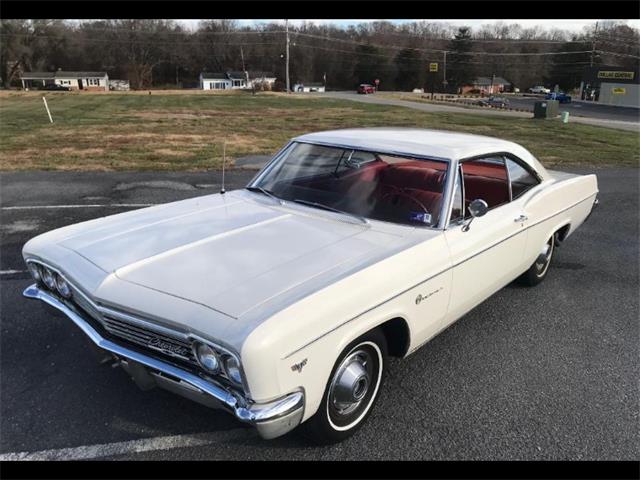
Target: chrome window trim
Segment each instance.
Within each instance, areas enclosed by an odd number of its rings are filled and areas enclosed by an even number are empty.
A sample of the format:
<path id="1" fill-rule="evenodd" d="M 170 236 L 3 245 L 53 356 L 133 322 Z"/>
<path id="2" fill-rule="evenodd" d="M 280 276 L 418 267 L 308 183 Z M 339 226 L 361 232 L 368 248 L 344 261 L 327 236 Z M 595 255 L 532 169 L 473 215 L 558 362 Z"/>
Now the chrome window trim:
<path id="1" fill-rule="evenodd" d="M 447 210 L 447 224 L 444 230 L 448 229 L 452 226 L 459 225 L 464 222 L 465 198 L 464 184 L 462 176 L 462 165 L 456 162 L 456 172 L 454 181 L 452 186 L 451 201 Z M 455 192 L 452 190 L 456 188 L 456 181 L 460 180 L 461 197 L 462 201 L 462 205 L 461 210 L 462 218 L 455 221 L 452 221 L 450 217 L 453 209 L 453 203 L 455 196 Z"/>
<path id="2" fill-rule="evenodd" d="M 508 166 L 506 163 L 508 159 L 512 161 L 521 167 L 527 172 L 532 175 L 537 182 L 537 184 L 533 185 L 522 193 L 517 199 L 521 197 L 528 192 L 543 183 L 542 177 L 528 164 L 518 157 L 514 155 L 509 153 L 503 154 L 505 161 L 505 165 L 507 169 L 507 173 L 509 180 L 509 185 L 510 195 L 513 202 L 512 187 Z"/>

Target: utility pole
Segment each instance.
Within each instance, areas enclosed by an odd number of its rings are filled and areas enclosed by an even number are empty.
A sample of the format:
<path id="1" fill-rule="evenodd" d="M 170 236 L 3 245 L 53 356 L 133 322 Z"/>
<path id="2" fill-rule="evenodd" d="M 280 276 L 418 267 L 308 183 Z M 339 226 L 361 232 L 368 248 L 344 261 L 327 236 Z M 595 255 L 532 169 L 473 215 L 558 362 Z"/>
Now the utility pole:
<path id="1" fill-rule="evenodd" d="M 241 45 L 241 54 L 242 70 L 245 77 L 245 80 L 247 85 L 247 87 L 249 82 L 248 73 L 246 70 L 244 60 L 243 52 L 243 48 Z"/>
<path id="2" fill-rule="evenodd" d="M 443 62 L 443 86 L 446 94 L 446 90 L 448 83 L 446 77 L 446 63 L 447 53 L 446 49 L 443 53 L 444 57 Z"/>
<path id="3" fill-rule="evenodd" d="M 590 66 L 593 67 L 594 62 L 594 58 L 596 43 L 597 32 L 598 26 L 598 22 L 596 22 L 593 36 L 592 37 L 592 46 L 590 62 Z"/>
<path id="4" fill-rule="evenodd" d="M 288 21 L 289 20 L 285 19 L 286 41 L 286 65 L 285 69 L 286 81 L 286 89 L 287 93 L 290 93 L 290 89 L 289 66 L 289 58 L 290 42 L 288 25 Z"/>

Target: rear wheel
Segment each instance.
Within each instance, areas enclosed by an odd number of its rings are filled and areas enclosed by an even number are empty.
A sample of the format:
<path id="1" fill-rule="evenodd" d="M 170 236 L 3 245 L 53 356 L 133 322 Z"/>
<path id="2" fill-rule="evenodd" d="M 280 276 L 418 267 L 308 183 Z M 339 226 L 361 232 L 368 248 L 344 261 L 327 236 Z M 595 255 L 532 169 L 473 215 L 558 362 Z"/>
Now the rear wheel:
<path id="1" fill-rule="evenodd" d="M 542 282 L 546 276 L 548 272 L 555 248 L 555 240 L 556 234 L 554 233 L 548 240 L 542 248 L 537 258 L 531 266 L 520 278 L 520 282 L 528 286 L 534 286 Z"/>
<path id="2" fill-rule="evenodd" d="M 328 444 L 338 442 L 348 438 L 363 424 L 370 413 L 377 399 L 384 378 L 387 354 L 387 344 L 383 333 L 377 329 L 369 332 L 351 343 L 343 352 L 334 366 L 320 406 L 315 414 L 301 426 L 301 432 L 317 444 Z"/>

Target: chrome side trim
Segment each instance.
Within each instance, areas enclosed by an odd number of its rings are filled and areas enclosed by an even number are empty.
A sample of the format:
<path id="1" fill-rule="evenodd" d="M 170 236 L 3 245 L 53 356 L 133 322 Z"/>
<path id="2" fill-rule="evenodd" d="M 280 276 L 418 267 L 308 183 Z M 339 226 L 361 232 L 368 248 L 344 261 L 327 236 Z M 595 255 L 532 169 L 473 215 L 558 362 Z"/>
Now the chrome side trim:
<path id="1" fill-rule="evenodd" d="M 470 260 L 480 254 L 500 244 L 516 235 L 524 232 L 533 227 L 558 215 L 588 200 L 598 194 L 597 193 L 587 197 L 556 213 L 528 226 L 509 236 L 474 254 L 453 265 L 453 264 L 437 273 L 417 283 L 397 294 L 383 301 L 334 327 L 328 331 L 318 336 L 309 342 L 284 356 L 283 359 L 287 359 L 312 344 L 354 320 L 388 302 L 419 286 L 448 271 Z"/>
<path id="2" fill-rule="evenodd" d="M 253 424 L 264 438 L 272 438 L 283 434 L 296 426 L 301 420 L 304 407 L 304 392 L 296 391 L 274 401 L 263 404 L 256 403 L 230 391 L 225 388 L 182 369 L 119 345 L 104 338 L 87 322 L 79 315 L 55 297 L 33 284 L 24 290 L 23 295 L 28 298 L 40 300 L 63 313 L 70 319 L 100 348 L 112 353 L 118 357 L 127 359 L 185 382 L 190 388 L 194 388 L 212 397 L 221 403 L 224 408 L 230 411 L 241 421 Z M 275 421 L 280 419 L 288 419 L 285 426 Z M 260 426 L 265 421 L 268 425 Z"/>

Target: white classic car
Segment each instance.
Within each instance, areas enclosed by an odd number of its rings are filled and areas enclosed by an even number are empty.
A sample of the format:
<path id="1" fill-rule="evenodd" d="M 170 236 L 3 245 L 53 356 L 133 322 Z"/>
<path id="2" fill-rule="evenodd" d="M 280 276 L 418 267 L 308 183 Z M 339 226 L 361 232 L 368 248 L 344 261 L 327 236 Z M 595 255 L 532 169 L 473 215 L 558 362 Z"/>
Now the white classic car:
<path id="1" fill-rule="evenodd" d="M 512 142 L 487 137 L 432 130 L 379 128 L 338 130 L 304 135 L 291 140 L 246 188 L 142 209 L 64 227 L 38 236 L 24 245 L 23 256 L 36 282 L 24 291 L 26 297 L 38 299 L 75 322 L 105 356 L 103 360 L 121 365 L 142 388 L 162 387 L 209 406 L 227 409 L 239 419 L 255 426 L 263 438 L 275 438 L 299 426 L 319 442 L 339 441 L 353 433 L 368 417 L 382 387 L 388 356 L 405 357 L 498 290 L 517 278 L 531 286 L 545 279 L 555 248 L 586 220 L 597 201 L 597 177 L 548 171 L 526 149 Z"/>

